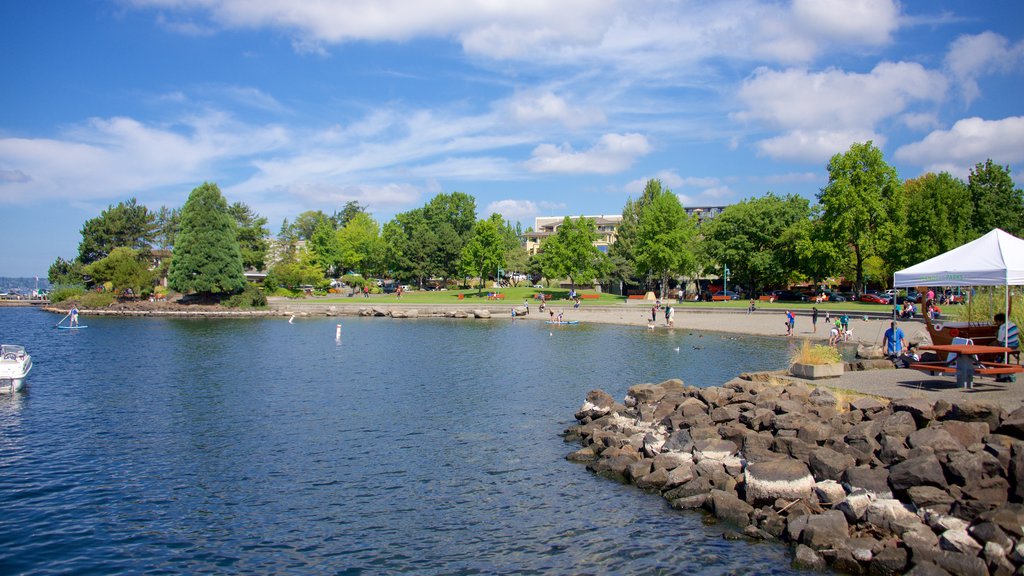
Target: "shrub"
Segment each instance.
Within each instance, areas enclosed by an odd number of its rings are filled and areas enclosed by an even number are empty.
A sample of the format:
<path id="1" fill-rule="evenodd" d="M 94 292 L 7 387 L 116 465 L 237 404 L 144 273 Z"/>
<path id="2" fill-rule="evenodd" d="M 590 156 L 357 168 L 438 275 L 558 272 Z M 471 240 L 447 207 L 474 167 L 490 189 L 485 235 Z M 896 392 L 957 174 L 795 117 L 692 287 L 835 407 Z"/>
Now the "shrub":
<path id="1" fill-rule="evenodd" d="M 79 301 L 82 307 L 88 309 L 95 309 L 107 307 L 115 301 L 115 296 L 109 292 L 88 292 L 81 295 Z"/>
<path id="2" fill-rule="evenodd" d="M 235 308 L 259 308 L 266 307 L 267 303 L 266 297 L 260 289 L 255 285 L 251 284 L 247 284 L 240 293 L 235 294 L 226 299 L 222 302 L 224 306 Z"/>
<path id="3" fill-rule="evenodd" d="M 795 350 L 791 357 L 791 363 L 794 364 L 798 363 L 803 364 L 818 365 L 838 363 L 842 361 L 840 353 L 837 349 L 829 346 L 818 344 L 812 346 L 808 340 L 804 339 L 800 347 Z"/>
<path id="4" fill-rule="evenodd" d="M 80 285 L 72 285 L 68 286 L 57 286 L 52 289 L 49 295 L 50 301 L 54 303 L 61 302 L 68 299 L 77 298 L 85 293 L 85 289 Z"/>

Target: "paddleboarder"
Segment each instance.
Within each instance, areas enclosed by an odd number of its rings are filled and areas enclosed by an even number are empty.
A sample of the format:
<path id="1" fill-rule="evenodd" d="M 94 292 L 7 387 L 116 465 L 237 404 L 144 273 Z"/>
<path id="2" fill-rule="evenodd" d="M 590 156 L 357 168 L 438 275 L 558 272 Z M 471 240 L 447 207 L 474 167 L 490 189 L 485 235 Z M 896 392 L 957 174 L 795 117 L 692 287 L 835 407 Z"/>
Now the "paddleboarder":
<path id="1" fill-rule="evenodd" d="M 79 319 L 78 321 L 79 312 L 76 306 L 71 308 L 70 315 L 70 326 L 75 327 L 79 326 Z"/>

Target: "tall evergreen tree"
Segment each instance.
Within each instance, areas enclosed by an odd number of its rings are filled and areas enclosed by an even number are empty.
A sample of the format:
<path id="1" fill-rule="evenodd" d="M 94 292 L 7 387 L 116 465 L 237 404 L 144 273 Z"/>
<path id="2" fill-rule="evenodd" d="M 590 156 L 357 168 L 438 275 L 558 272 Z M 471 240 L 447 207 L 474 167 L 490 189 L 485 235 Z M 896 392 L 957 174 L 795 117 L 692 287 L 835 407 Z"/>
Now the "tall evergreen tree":
<path id="1" fill-rule="evenodd" d="M 125 202 L 121 202 L 114 206 L 110 206 L 97 217 L 86 221 L 81 231 L 82 240 L 79 246 L 79 261 L 84 265 L 92 263 L 105 257 L 115 248 L 122 247 L 148 252 L 156 235 L 156 215 L 133 198 Z"/>
<path id="2" fill-rule="evenodd" d="M 195 292 L 206 296 L 231 293 L 243 289 L 246 283 L 239 246 L 236 237 L 236 225 L 229 212 L 227 203 L 216 184 L 206 182 L 192 191 L 181 212 L 181 227 L 176 239 L 168 279 L 171 288 L 180 292 Z"/>
<path id="3" fill-rule="evenodd" d="M 229 206 L 229 212 L 235 221 L 236 225 L 236 234 L 242 258 L 244 269 L 263 270 L 269 245 L 269 231 L 267 227 L 268 219 L 260 216 L 247 205 L 241 202 L 237 202 Z"/>

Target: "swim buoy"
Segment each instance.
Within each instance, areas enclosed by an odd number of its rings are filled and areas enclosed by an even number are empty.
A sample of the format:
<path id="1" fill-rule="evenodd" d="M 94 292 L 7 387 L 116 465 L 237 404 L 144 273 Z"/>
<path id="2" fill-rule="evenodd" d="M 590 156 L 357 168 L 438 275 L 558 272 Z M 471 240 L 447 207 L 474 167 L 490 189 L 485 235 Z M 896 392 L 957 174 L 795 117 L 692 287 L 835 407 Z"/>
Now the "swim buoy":
<path id="1" fill-rule="evenodd" d="M 956 337 L 958 337 L 960 331 L 956 328 L 951 328 L 949 331 L 950 335 L 955 338 Z"/>
<path id="2" fill-rule="evenodd" d="M 934 324 L 933 327 L 935 331 L 942 331 L 943 327 L 943 325 L 941 324 Z"/>

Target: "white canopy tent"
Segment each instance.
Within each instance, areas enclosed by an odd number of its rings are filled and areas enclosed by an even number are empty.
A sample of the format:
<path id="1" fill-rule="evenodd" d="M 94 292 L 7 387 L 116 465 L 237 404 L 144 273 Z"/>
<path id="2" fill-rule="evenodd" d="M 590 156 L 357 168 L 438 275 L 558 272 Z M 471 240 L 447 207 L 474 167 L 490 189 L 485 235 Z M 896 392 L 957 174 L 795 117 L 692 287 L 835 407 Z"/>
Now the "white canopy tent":
<path id="1" fill-rule="evenodd" d="M 1024 285 L 1024 241 L 1000 229 L 995 229 L 984 236 L 945 253 L 895 273 L 893 287 L 938 286 L 1006 286 L 1004 310 L 1009 321 L 1009 286 Z"/>
<path id="2" fill-rule="evenodd" d="M 995 229 L 980 238 L 940 255 L 895 273 L 894 278 L 894 287 L 934 286 L 1001 286 L 1024 285 L 1024 241 L 999 229 Z"/>

